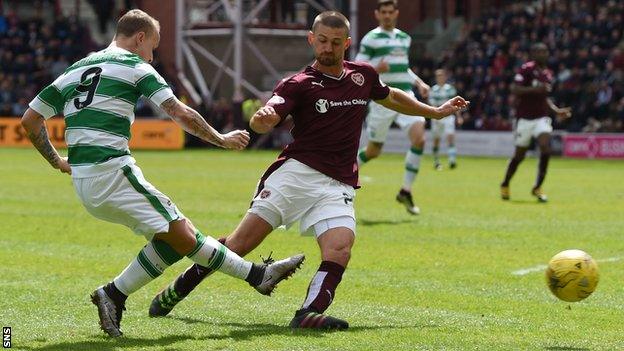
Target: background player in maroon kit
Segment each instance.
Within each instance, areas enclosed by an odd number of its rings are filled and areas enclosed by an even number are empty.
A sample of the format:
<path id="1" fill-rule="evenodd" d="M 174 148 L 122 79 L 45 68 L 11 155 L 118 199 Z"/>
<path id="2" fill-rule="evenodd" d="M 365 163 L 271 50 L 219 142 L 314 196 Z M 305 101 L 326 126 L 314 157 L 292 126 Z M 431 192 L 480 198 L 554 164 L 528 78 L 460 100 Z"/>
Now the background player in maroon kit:
<path id="1" fill-rule="evenodd" d="M 540 202 L 547 202 L 547 197 L 543 192 L 541 187 L 546 175 L 550 154 L 550 137 L 552 130 L 551 118 L 548 116 L 550 111 L 554 112 L 558 118 L 568 118 L 572 115 L 570 108 L 558 108 L 548 96 L 552 89 L 553 74 L 546 66 L 549 51 L 544 43 L 535 43 L 530 50 L 533 60 L 523 64 L 515 76 L 511 91 L 517 97 L 517 118 L 514 136 L 516 146 L 514 156 L 510 159 L 504 179 L 501 185 L 501 198 L 507 201 L 510 197 L 509 182 L 524 158 L 532 138 L 536 138 L 540 151 L 540 156 L 536 181 L 531 192 Z"/>
<path id="2" fill-rule="evenodd" d="M 311 66 L 278 84 L 271 99 L 255 113 L 250 122 L 250 127 L 260 134 L 268 132 L 290 114 L 295 124 L 292 133 L 294 141 L 285 148 L 276 161 L 267 170 L 262 177 L 250 209 L 234 232 L 225 239 L 226 246 L 240 255 L 245 255 L 258 246 L 273 229 L 281 225 L 289 226 L 299 220 L 301 232 L 315 235 L 320 248 L 322 261 L 310 284 L 302 307 L 296 313 L 290 324 L 292 328 L 346 329 L 349 325 L 346 321 L 323 314 L 335 297 L 335 290 L 349 261 L 355 237 L 355 218 L 353 201 L 358 183 L 357 152 L 368 100 L 373 99 L 382 105 L 405 114 L 441 118 L 467 107 L 467 103 L 462 97 L 455 97 L 439 107 L 432 107 L 424 104 L 400 90 L 384 86 L 372 65 L 344 61 L 344 52 L 350 45 L 348 20 L 339 12 L 329 11 L 318 15 L 307 38 L 313 48 L 316 60 Z M 156 296 L 150 308 L 150 316 L 164 316 L 211 271 L 195 265 L 178 277 L 175 282 Z"/>

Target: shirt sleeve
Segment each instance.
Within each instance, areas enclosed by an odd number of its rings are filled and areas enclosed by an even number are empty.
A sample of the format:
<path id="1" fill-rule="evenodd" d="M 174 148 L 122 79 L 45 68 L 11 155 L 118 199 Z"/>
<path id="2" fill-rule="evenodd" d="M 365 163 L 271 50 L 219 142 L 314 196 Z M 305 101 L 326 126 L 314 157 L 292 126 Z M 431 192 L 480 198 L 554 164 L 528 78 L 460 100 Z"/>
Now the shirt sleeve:
<path id="1" fill-rule="evenodd" d="M 514 77 L 514 81 L 516 84 L 523 85 L 529 85 L 531 80 L 529 76 L 529 71 L 526 67 L 521 67 L 517 72 Z"/>
<path id="2" fill-rule="evenodd" d="M 52 83 L 46 87 L 29 103 L 29 107 L 41 115 L 46 119 L 48 119 L 54 116 L 63 114 L 64 106 L 65 102 L 58 88 Z"/>
<path id="3" fill-rule="evenodd" d="M 136 83 L 136 85 L 142 95 L 146 97 L 155 104 L 159 106 L 168 99 L 174 97 L 173 92 L 162 76 L 150 65 L 146 63 L 138 65 L 139 77 Z"/>
<path id="4" fill-rule="evenodd" d="M 372 80 L 372 85 L 370 93 L 370 99 L 375 100 L 383 100 L 388 96 L 390 92 L 390 88 L 382 82 L 380 78 L 378 73 L 376 72 L 372 66 L 369 66 L 369 72 L 370 70 L 369 76 Z"/>
<path id="5" fill-rule="evenodd" d="M 295 81 L 291 79 L 283 79 L 274 89 L 272 97 L 267 101 L 266 106 L 273 107 L 276 112 L 281 118 L 283 120 L 294 110 L 296 106 L 297 96 L 297 92 L 296 87 L 298 86 Z"/>

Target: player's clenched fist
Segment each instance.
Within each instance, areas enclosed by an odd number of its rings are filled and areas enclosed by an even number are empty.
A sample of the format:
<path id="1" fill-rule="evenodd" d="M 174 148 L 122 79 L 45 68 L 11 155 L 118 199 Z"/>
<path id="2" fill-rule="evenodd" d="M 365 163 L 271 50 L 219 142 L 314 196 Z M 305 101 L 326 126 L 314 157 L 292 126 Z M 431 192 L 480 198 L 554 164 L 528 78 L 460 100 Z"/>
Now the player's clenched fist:
<path id="1" fill-rule="evenodd" d="M 223 135 L 223 147 L 229 149 L 240 150 L 244 148 L 248 145 L 250 139 L 249 134 L 246 130 L 235 130 L 230 132 Z"/>
<path id="2" fill-rule="evenodd" d="M 276 112 L 274 108 L 270 106 L 264 106 L 257 111 L 252 117 L 250 125 L 251 128 L 258 133 L 265 133 L 269 131 L 276 125 L 280 122 L 281 118 Z"/>

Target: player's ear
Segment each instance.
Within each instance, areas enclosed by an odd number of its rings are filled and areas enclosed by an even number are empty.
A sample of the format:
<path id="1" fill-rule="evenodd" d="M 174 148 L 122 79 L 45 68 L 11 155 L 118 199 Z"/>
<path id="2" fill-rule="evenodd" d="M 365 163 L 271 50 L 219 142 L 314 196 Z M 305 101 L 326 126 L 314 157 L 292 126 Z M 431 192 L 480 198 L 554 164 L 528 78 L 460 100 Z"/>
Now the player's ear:
<path id="1" fill-rule="evenodd" d="M 309 31 L 308 33 L 307 40 L 308 38 L 308 42 L 311 46 L 312 45 L 314 37 L 314 33 L 311 31 Z"/>
<path id="2" fill-rule="evenodd" d="M 347 37 L 347 40 L 346 38 L 344 49 L 347 50 L 351 45 L 352 40 L 351 37 Z"/>
<path id="3" fill-rule="evenodd" d="M 136 36 L 136 38 L 137 46 L 143 43 L 146 39 L 146 33 L 142 31 L 139 31 Z"/>

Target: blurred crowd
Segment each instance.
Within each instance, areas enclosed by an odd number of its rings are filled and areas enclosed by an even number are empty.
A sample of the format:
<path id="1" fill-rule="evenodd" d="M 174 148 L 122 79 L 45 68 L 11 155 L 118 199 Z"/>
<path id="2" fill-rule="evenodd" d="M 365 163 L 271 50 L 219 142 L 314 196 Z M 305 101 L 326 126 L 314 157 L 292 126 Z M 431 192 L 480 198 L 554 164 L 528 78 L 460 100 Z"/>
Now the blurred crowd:
<path id="1" fill-rule="evenodd" d="M 63 72 L 73 62 L 96 48 L 87 30 L 78 22 L 70 18 L 59 18 L 51 23 L 44 21 L 42 16 L 37 15 L 28 19 L 18 18 L 12 11 L 7 14 L 0 13 L 0 115 L 6 116 L 21 115 L 25 110 L 28 103 L 40 90 Z"/>
<path id="2" fill-rule="evenodd" d="M 450 71 L 457 90 L 472 102 L 470 110 L 464 114 L 464 129 L 511 130 L 514 117 L 514 96 L 510 94 L 509 87 L 518 68 L 529 59 L 529 50 L 532 43 L 542 41 L 550 48 L 549 68 L 554 72 L 555 82 L 552 96 L 558 106 L 571 106 L 574 114 L 570 121 L 562 122 L 555 121 L 555 127 L 577 132 L 624 132 L 624 45 L 623 40 L 624 20 L 624 1 L 595 1 L 575 0 L 571 1 L 538 1 L 531 5 L 515 3 L 499 10 L 485 11 L 480 19 L 467 28 L 461 41 L 453 49 L 445 51 L 437 60 L 426 56 L 416 61 L 414 69 L 425 80 L 432 83 L 434 68 L 445 67 Z"/>

